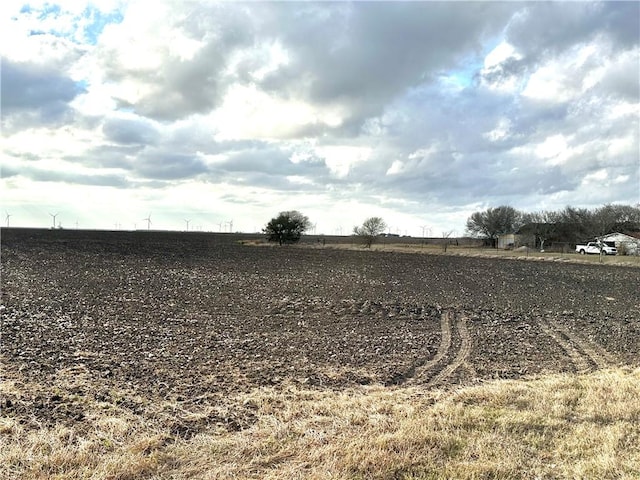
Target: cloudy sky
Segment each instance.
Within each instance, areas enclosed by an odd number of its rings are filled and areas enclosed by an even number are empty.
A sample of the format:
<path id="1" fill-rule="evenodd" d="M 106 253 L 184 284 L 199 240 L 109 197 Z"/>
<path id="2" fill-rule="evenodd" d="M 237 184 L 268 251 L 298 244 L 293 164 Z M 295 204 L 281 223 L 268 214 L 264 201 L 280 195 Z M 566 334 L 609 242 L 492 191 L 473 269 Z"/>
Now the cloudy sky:
<path id="1" fill-rule="evenodd" d="M 296 209 L 309 216 L 319 234 L 348 233 L 368 216 L 383 216 L 393 233 L 439 236 L 445 230 L 463 234 L 465 221 L 472 212 L 506 204 L 525 211 L 556 210 L 568 205 L 592 208 L 608 203 L 637 204 L 640 200 L 640 3 L 574 2 L 549 3 L 321 2 L 97 1 L 3 2 L 0 29 L 2 98 L 1 193 L 3 225 L 35 227 L 51 227 L 54 218 L 64 228 L 144 229 L 151 214 L 151 228 L 185 230 L 217 231 L 256 231 L 280 211 Z"/>

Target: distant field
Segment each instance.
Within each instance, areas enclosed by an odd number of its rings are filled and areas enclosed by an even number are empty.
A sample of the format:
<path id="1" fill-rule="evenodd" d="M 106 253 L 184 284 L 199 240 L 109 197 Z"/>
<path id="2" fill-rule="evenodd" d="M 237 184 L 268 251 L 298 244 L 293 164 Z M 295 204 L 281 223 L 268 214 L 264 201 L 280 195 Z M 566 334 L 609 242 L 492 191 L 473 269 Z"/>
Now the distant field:
<path id="1" fill-rule="evenodd" d="M 587 255 L 580 255 L 572 249 L 559 249 L 555 247 L 542 252 L 537 249 L 522 247 L 514 249 L 498 249 L 482 246 L 481 241 L 466 238 L 460 239 L 458 245 L 455 239 L 447 239 L 446 251 L 443 243 L 444 239 L 434 238 L 423 239 L 410 237 L 395 238 L 382 238 L 372 245 L 371 251 L 391 251 L 435 255 L 470 256 L 493 258 L 509 258 L 527 260 L 554 261 L 576 263 L 592 263 L 640 267 L 640 255 L 617 255 L 613 256 Z M 324 237 L 324 243 L 322 237 L 308 236 L 302 239 L 300 246 L 318 248 L 334 248 L 360 250 L 365 248 L 363 244 L 357 237 L 350 236 L 344 237 L 330 236 Z M 255 235 L 241 240 L 247 244 L 262 246 L 275 246 L 270 244 L 261 236 Z"/>
<path id="2" fill-rule="evenodd" d="M 516 261 L 476 255 L 478 251 L 447 250 L 455 255 L 441 255 L 432 247 L 417 247 L 434 255 L 400 251 L 408 246 L 376 245 L 373 252 L 354 246 L 331 246 L 259 248 L 239 243 L 257 238 L 239 235 L 157 232 L 93 232 L 8 229 L 2 231 L 2 321 L 0 409 L 0 474 L 10 478 L 229 478 L 532 478 L 530 473 L 549 478 L 589 477 L 594 472 L 605 478 L 630 478 L 639 471 L 637 446 L 639 412 L 629 399 L 637 396 L 640 361 L 640 269 L 613 266 L 614 256 L 595 264 L 561 261 Z M 612 444 L 584 444 L 565 455 L 550 433 L 564 431 L 566 442 L 579 442 L 587 425 Z M 482 453 L 494 443 L 511 448 L 525 440 L 522 452 Z M 600 409 L 607 421 L 591 416 Z M 450 418 L 451 424 L 438 423 L 438 418 Z"/>

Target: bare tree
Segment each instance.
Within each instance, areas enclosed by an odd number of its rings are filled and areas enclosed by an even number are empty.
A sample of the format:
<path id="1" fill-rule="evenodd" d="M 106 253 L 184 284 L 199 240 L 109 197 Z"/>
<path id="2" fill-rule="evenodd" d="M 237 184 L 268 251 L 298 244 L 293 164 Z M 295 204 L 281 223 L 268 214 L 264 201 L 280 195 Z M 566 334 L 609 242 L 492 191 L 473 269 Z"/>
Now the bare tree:
<path id="1" fill-rule="evenodd" d="M 523 215 L 523 221 L 524 225 L 523 230 L 525 229 L 534 236 L 534 247 L 540 244 L 540 251 L 544 251 L 545 242 L 551 239 L 557 232 L 560 219 L 560 215 L 558 212 L 548 211 L 540 211 L 542 212 L 527 213 Z"/>
<path id="2" fill-rule="evenodd" d="M 361 226 L 354 227 L 353 234 L 361 238 L 368 249 L 384 231 L 387 226 L 384 220 L 380 217 L 370 217 L 365 220 Z"/>
<path id="3" fill-rule="evenodd" d="M 449 238 L 452 236 L 455 231 L 456 230 L 451 230 L 447 231 L 443 231 L 442 234 L 442 247 L 444 252 L 447 252 L 447 249 L 450 242 Z"/>
<path id="4" fill-rule="evenodd" d="M 595 210 L 591 216 L 591 221 L 594 231 L 596 237 L 601 236 L 618 231 L 622 233 L 626 231 L 633 231 L 640 227 L 640 208 L 627 205 L 619 205 L 607 204 Z"/>

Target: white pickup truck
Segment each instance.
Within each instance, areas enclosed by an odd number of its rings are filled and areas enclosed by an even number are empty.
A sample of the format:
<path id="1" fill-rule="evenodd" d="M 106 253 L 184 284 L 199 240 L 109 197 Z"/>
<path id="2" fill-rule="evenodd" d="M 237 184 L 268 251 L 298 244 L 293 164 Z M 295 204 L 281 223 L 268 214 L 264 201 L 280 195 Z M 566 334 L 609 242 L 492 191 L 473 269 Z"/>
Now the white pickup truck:
<path id="1" fill-rule="evenodd" d="M 617 255 L 617 249 L 604 243 L 596 242 L 588 242 L 590 243 L 576 245 L 575 253 L 586 254 L 594 254 Z"/>

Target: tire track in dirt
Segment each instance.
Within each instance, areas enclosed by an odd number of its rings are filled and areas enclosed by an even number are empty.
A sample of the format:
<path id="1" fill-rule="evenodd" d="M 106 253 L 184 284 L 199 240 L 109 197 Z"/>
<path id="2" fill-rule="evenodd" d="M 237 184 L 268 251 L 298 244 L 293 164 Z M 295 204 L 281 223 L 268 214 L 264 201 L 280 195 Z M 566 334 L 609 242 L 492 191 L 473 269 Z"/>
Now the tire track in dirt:
<path id="1" fill-rule="evenodd" d="M 449 311 L 446 311 L 441 314 L 441 341 L 437 351 L 433 358 L 414 367 L 411 377 L 414 378 L 420 378 L 424 376 L 424 374 L 430 370 L 444 359 L 451 347 L 452 333 L 451 329 L 453 312 Z"/>
<path id="2" fill-rule="evenodd" d="M 454 320 L 455 326 L 461 340 L 461 345 L 452 363 L 447 365 L 429 381 L 428 386 L 434 386 L 440 384 L 450 376 L 460 367 L 463 366 L 471 352 L 472 343 L 471 338 L 466 326 L 466 316 L 451 312 L 450 313 Z"/>
<path id="3" fill-rule="evenodd" d="M 447 310 L 441 314 L 440 324 L 441 338 L 437 351 L 433 358 L 429 360 L 425 358 L 417 360 L 403 373 L 395 377 L 390 383 L 397 384 L 412 383 L 426 375 L 427 372 L 433 368 L 445 358 L 451 348 L 452 332 L 451 328 L 453 312 Z"/>
<path id="4" fill-rule="evenodd" d="M 618 363 L 614 357 L 614 356 L 595 343 L 572 332 L 565 325 L 556 325 L 556 329 L 562 333 L 567 339 L 575 344 L 599 369 L 603 369 Z"/>
<path id="5" fill-rule="evenodd" d="M 540 326 L 543 332 L 553 340 L 569 357 L 572 363 L 578 372 L 585 372 L 590 370 L 591 366 L 588 358 L 577 349 L 576 349 L 572 343 L 566 339 L 548 323 L 541 322 Z"/>
<path id="6" fill-rule="evenodd" d="M 429 360 L 424 359 L 415 363 L 403 374 L 392 383 L 398 384 L 403 383 L 423 383 L 427 378 L 432 377 L 425 383 L 429 386 L 435 386 L 442 383 L 458 369 L 464 365 L 471 352 L 472 340 L 466 325 L 466 317 L 451 310 L 447 310 L 441 314 L 441 340 L 436 354 Z M 450 354 L 454 330 L 460 338 L 460 346 L 452 362 L 446 364 L 446 358 Z M 469 373 L 474 373 L 473 367 L 468 367 Z"/>
<path id="7" fill-rule="evenodd" d="M 543 332 L 554 340 L 567 354 L 578 372 L 585 372 L 595 369 L 603 369 L 618 363 L 612 355 L 601 347 L 591 341 L 584 338 L 572 332 L 565 326 L 558 324 L 552 324 L 548 321 L 543 321 L 539 324 Z"/>

